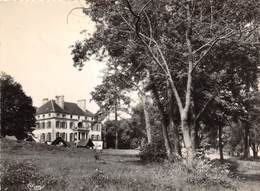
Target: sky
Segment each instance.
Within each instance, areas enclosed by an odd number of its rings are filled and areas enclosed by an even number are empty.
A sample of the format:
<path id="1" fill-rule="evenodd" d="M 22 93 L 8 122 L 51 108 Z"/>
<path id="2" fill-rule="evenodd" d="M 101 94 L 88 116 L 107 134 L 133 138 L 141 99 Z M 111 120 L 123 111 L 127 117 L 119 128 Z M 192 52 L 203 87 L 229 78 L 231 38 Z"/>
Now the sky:
<path id="1" fill-rule="evenodd" d="M 90 93 L 96 85 L 101 82 L 102 73 L 101 71 L 104 67 L 105 63 L 100 63 L 94 60 L 87 62 L 83 70 L 79 71 L 73 67 L 73 63 L 70 46 L 77 40 L 81 40 L 84 36 L 79 32 L 86 30 L 91 33 L 95 30 L 95 24 L 80 10 L 74 10 L 67 21 L 67 16 L 72 8 L 85 6 L 84 2 L 80 0 L 59 0 L 42 1 L 38 0 L 30 1 L 0 1 L 0 70 L 12 76 L 18 82 L 22 85 L 23 89 L 27 95 L 32 97 L 34 106 L 40 107 L 43 98 L 55 99 L 56 95 L 65 95 L 65 101 L 77 102 L 80 99 L 87 99 L 87 109 L 93 112 L 97 111 L 98 107 L 93 101 L 89 102 L 91 98 Z"/>

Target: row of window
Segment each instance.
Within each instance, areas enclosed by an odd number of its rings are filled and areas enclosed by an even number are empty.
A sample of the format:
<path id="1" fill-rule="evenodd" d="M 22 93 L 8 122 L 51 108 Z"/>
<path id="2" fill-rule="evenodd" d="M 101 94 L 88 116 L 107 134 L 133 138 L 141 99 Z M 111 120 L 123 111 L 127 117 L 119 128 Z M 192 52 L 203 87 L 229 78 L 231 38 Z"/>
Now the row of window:
<path id="1" fill-rule="evenodd" d="M 51 121 L 46 121 L 48 122 L 42 122 L 36 123 L 36 128 L 40 129 L 43 128 L 41 129 L 47 128 L 51 128 Z M 68 127 L 67 123 L 63 121 L 56 121 L 55 127 L 58 128 L 60 128 L 67 129 Z M 80 128 L 85 127 L 90 127 L 90 124 L 86 123 L 84 123 L 86 125 L 83 126 L 83 125 L 82 121 L 81 123 L 80 121 L 76 126 Z M 91 128 L 91 130 L 97 131 L 101 131 L 101 126 L 97 125 L 96 125 L 92 127 Z M 74 122 L 70 122 L 69 124 L 69 128 L 72 129 L 75 127 L 75 123 Z"/>
<path id="2" fill-rule="evenodd" d="M 40 118 L 42 115 L 42 118 L 49 117 L 51 117 L 51 113 L 47 114 L 38 115 L 37 118 Z M 77 115 L 79 116 L 74 115 L 69 115 L 68 114 L 68 118 L 73 119 L 73 116 L 74 116 L 74 120 L 75 118 L 80 119 L 81 116 Z M 53 116 L 57 117 L 61 117 L 66 118 L 66 114 L 61 114 L 57 113 L 57 114 Z M 85 116 L 85 120 L 93 120 L 93 117 L 89 117 Z"/>
<path id="3" fill-rule="evenodd" d="M 57 138 L 60 137 L 66 141 L 68 141 L 72 142 L 77 140 L 81 140 L 82 138 L 86 139 L 87 134 L 83 133 L 82 133 L 79 135 L 75 133 L 70 133 L 69 136 L 69 140 L 67 135 L 68 134 L 64 133 L 57 132 L 55 137 Z M 50 132 L 48 133 L 42 133 L 40 136 L 40 141 L 43 142 L 50 142 L 52 141 L 51 137 L 51 133 Z M 102 138 L 98 135 L 91 135 L 91 139 L 94 141 L 100 141 L 101 139 Z"/>

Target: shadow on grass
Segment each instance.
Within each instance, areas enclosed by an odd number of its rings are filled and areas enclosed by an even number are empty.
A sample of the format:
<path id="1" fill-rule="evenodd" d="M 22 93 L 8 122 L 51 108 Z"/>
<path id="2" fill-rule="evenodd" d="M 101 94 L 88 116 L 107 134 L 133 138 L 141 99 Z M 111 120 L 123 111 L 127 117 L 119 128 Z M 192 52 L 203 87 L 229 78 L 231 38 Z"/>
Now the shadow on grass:
<path id="1" fill-rule="evenodd" d="M 257 173 L 250 173 L 246 171 L 241 171 L 239 168 L 239 162 L 237 160 L 239 159 L 228 159 L 230 160 L 225 160 L 225 163 L 229 163 L 230 165 L 230 169 L 232 173 L 233 173 L 240 178 L 245 181 L 260 181 L 260 173 L 256 172 Z M 239 160 L 242 161 L 253 161 L 251 160 Z M 255 161 L 259 161 L 257 160 L 252 160 Z"/>
<path id="2" fill-rule="evenodd" d="M 238 176 L 243 179 L 247 181 L 260 181 L 260 174 L 248 174 L 238 173 Z"/>

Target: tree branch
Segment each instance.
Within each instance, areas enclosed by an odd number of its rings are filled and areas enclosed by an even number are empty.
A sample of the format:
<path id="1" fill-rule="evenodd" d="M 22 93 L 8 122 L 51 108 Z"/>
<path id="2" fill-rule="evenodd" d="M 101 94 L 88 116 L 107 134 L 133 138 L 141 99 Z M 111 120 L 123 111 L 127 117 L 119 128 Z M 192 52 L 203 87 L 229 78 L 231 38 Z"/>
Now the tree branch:
<path id="1" fill-rule="evenodd" d="M 74 10 L 82 9 L 83 10 L 87 10 L 87 8 L 83 7 L 76 7 L 72 9 L 71 9 L 67 15 L 66 21 L 68 25 L 68 21 L 69 17 Z"/>
<path id="2" fill-rule="evenodd" d="M 213 47 L 217 42 L 229 37 L 235 34 L 233 30 L 232 31 L 221 37 L 217 37 L 217 38 L 211 41 L 213 42 L 210 46 L 196 62 L 195 62 L 191 72 L 193 73 L 193 72 L 196 68 L 201 62 L 202 60 L 208 53 Z M 195 53 L 199 50 L 200 50 L 206 46 L 210 44 L 208 43 L 206 43 L 206 44 L 197 49 L 194 53 Z"/>

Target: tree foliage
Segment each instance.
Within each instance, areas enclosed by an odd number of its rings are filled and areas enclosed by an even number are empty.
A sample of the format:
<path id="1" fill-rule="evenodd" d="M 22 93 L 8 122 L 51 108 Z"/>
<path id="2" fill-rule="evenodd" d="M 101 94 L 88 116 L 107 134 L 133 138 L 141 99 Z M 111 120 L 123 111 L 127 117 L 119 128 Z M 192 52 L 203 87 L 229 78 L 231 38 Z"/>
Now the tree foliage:
<path id="1" fill-rule="evenodd" d="M 80 42 L 76 42 L 72 51 L 74 65 L 81 68 L 88 59 L 94 55 L 99 59 L 112 58 L 120 66 L 119 73 L 124 75 L 128 81 L 139 81 L 144 79 L 144 71 L 150 71 L 150 89 L 161 113 L 162 123 L 162 129 L 165 145 L 168 155 L 172 153 L 169 141 L 167 127 L 171 126 L 174 130 L 177 137 L 180 128 L 187 151 L 187 158 L 190 163 L 193 158 L 193 151 L 196 147 L 195 141 L 196 135 L 201 128 L 199 121 L 209 126 L 217 120 L 222 125 L 223 117 L 239 115 L 243 117 L 244 100 L 252 88 L 256 87 L 257 64 L 259 59 L 259 47 L 256 31 L 259 26 L 259 5 L 256 0 L 245 1 L 227 0 L 223 1 L 211 0 L 212 1 L 172 0 L 148 1 L 134 0 L 117 1 L 103 0 L 98 1 L 88 0 L 89 8 L 83 10 L 96 23 L 97 29 L 93 35 Z M 212 106 L 218 106 L 212 112 L 204 113 Z"/>
<path id="2" fill-rule="evenodd" d="M 32 99 L 26 95 L 22 89 L 22 87 L 19 83 L 15 82 L 13 78 L 5 73 L 1 73 L 0 77 L 1 87 L 1 136 L 11 135 L 15 135 L 18 139 L 22 139 L 26 137 L 28 132 L 32 132 L 32 127 L 34 127 L 35 119 L 34 115 L 35 113 L 35 109 L 32 105 Z"/>

